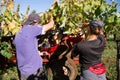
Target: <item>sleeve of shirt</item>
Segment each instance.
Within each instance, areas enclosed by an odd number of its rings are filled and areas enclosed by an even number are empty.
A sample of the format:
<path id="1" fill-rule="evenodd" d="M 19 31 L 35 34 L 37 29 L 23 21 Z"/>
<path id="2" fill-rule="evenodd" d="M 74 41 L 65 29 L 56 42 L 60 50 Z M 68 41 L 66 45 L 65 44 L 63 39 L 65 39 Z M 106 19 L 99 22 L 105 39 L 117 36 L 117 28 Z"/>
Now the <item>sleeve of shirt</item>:
<path id="1" fill-rule="evenodd" d="M 105 46 L 106 44 L 105 36 L 103 35 L 99 35 L 98 38 L 101 42 L 101 47 L 102 45 Z"/>
<path id="2" fill-rule="evenodd" d="M 44 28 L 41 26 L 34 26 L 36 27 L 31 27 L 33 28 L 32 31 L 33 36 L 37 36 L 41 34 L 44 34 Z"/>
<path id="3" fill-rule="evenodd" d="M 102 41 L 105 41 L 105 39 L 104 35 L 99 35 L 98 38 L 99 39 Z"/>

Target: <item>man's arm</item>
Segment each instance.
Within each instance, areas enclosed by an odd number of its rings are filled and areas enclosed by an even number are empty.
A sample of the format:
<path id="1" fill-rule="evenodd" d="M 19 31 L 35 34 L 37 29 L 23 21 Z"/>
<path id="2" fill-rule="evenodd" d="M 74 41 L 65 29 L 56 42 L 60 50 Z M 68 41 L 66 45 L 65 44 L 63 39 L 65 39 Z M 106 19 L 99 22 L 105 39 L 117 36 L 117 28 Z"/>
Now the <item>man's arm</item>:
<path id="1" fill-rule="evenodd" d="M 52 18 L 51 18 L 50 22 L 47 24 L 43 25 L 44 29 L 44 32 L 48 31 L 49 29 L 53 28 L 54 24 L 54 22 Z"/>

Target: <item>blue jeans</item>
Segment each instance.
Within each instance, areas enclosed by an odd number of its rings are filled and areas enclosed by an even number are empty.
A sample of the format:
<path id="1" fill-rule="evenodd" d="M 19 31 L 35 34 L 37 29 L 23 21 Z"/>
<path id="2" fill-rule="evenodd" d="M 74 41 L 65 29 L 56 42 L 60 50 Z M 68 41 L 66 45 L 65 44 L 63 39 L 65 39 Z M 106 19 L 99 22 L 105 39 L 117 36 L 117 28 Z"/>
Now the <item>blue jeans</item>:
<path id="1" fill-rule="evenodd" d="M 80 80 L 106 80 L 106 76 L 105 73 L 100 75 L 98 75 L 88 70 L 85 70 L 81 72 Z"/>

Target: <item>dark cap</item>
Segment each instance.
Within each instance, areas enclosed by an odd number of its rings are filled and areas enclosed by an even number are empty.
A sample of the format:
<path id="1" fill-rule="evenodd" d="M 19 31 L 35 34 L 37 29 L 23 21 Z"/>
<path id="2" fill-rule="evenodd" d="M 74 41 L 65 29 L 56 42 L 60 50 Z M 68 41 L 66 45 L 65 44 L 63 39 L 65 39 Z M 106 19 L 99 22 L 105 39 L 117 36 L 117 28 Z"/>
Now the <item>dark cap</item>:
<path id="1" fill-rule="evenodd" d="M 104 23 L 102 21 L 98 20 L 94 20 L 90 22 L 89 25 L 90 28 L 99 28 L 100 29 L 104 27 Z"/>
<path id="2" fill-rule="evenodd" d="M 32 25 L 37 22 L 39 23 L 40 21 L 40 16 L 38 14 L 34 13 L 33 13 L 29 15 L 27 20 L 22 24 L 25 25 Z"/>

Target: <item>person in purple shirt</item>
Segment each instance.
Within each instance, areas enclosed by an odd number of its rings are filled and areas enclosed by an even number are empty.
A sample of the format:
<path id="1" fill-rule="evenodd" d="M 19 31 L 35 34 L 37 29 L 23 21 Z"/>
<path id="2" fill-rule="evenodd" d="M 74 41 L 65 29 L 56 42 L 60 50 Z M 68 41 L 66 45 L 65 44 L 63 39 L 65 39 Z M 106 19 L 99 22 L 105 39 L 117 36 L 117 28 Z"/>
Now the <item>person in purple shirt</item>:
<path id="1" fill-rule="evenodd" d="M 40 16 L 38 14 L 34 13 L 33 13 L 29 15 L 27 19 L 23 24 L 23 26 L 21 30 L 16 34 L 14 41 L 15 46 L 16 50 L 16 53 L 18 65 L 18 69 L 20 73 L 20 80 L 42 80 L 38 78 L 42 77 L 40 75 L 42 74 L 40 74 L 43 70 L 42 58 L 41 57 L 38 52 L 38 45 L 37 38 L 35 38 L 39 35 L 44 33 L 50 29 L 53 28 L 54 22 L 52 18 L 49 23 L 42 26 L 39 26 L 39 24 L 41 20 L 40 21 Z"/>

